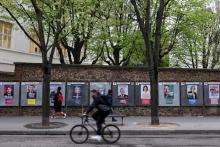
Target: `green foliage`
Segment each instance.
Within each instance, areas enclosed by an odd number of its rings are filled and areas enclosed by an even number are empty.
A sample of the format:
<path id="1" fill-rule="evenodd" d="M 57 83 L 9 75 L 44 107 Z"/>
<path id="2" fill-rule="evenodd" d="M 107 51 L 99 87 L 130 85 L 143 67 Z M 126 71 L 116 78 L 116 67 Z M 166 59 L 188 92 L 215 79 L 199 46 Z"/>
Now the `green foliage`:
<path id="1" fill-rule="evenodd" d="M 212 45 L 210 38 L 213 34 L 213 27 L 217 26 L 216 25 L 216 14 L 214 14 L 214 12 L 207 8 L 208 3 L 204 0 L 199 0 L 201 1 L 188 1 L 188 3 L 185 3 L 185 8 L 181 10 L 184 15 L 183 20 L 183 22 L 180 27 L 181 31 L 179 35 L 178 36 L 178 42 L 171 54 L 173 62 L 172 65 L 176 65 L 177 61 L 181 66 L 192 68 L 208 68 L 208 65 L 210 61 L 208 58 L 211 58 L 211 53 L 210 55 L 211 50 L 210 48 Z"/>
<path id="2" fill-rule="evenodd" d="M 74 47 L 77 40 L 84 41 L 84 51 L 80 49 L 80 55 L 87 50 L 86 55 L 89 59 L 86 60 L 90 62 L 97 59 L 101 62 L 105 61 L 110 64 L 131 65 L 147 65 L 147 55 L 142 35 L 139 30 L 134 11 L 132 6 L 129 0 L 96 0 L 68 0 L 66 5 L 62 5 L 63 0 L 37 0 L 37 3 L 43 15 L 43 23 L 45 34 L 49 36 L 50 43 L 54 36 L 54 31 L 57 27 L 57 22 L 63 30 L 59 39 L 60 43 L 64 39 L 64 37 L 69 46 Z M 219 28 L 216 24 L 218 15 L 207 9 L 207 7 L 210 3 L 210 0 L 170 0 L 169 4 L 166 6 L 162 26 L 160 50 L 160 66 L 173 66 L 202 67 L 202 62 L 207 59 L 210 66 L 212 63 L 212 54 L 214 54 L 214 46 L 219 43 Z M 1 4 L 6 7 L 9 8 L 19 21 L 27 30 L 30 34 L 34 32 L 38 34 L 38 25 L 36 16 L 30 0 L 2 0 Z M 151 0 L 152 3 L 151 8 L 151 27 L 155 29 L 155 21 L 157 10 L 159 6 L 157 0 Z M 140 0 L 139 5 L 140 11 L 144 18 L 146 18 L 146 12 L 145 8 L 146 2 L 145 0 Z M 12 20 L 4 9 L 0 6 L 0 18 L 3 19 Z M 57 18 L 60 8 L 63 9 L 64 18 L 58 19 Z M 155 34 L 154 35 L 154 29 L 151 33 L 151 37 L 153 38 Z M 152 45 L 154 44 L 154 40 L 155 39 L 151 39 Z"/>

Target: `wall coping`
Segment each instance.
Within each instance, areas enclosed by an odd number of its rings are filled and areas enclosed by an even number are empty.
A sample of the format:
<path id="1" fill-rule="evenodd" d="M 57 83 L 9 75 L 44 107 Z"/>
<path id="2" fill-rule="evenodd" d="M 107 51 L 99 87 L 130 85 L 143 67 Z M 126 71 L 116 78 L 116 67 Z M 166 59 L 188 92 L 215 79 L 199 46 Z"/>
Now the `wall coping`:
<path id="1" fill-rule="evenodd" d="M 119 69 L 129 70 L 133 69 L 140 70 L 146 70 L 148 69 L 147 66 L 114 66 L 110 65 L 112 66 L 106 65 L 80 65 L 72 64 L 74 65 L 68 64 L 53 64 L 52 67 L 56 67 L 69 68 L 69 67 L 74 68 L 101 68 L 114 70 Z M 220 69 L 200 69 L 202 68 L 198 69 L 186 68 L 178 68 L 162 67 L 164 68 L 159 68 L 158 71 L 185 71 L 192 72 L 190 71 L 194 72 L 196 71 L 199 72 L 220 72 Z M 14 62 L 15 66 L 41 66 L 42 63 L 32 63 L 18 62 Z"/>
<path id="2" fill-rule="evenodd" d="M 0 75 L 13 76 L 15 75 L 15 72 L 6 72 L 0 71 Z"/>

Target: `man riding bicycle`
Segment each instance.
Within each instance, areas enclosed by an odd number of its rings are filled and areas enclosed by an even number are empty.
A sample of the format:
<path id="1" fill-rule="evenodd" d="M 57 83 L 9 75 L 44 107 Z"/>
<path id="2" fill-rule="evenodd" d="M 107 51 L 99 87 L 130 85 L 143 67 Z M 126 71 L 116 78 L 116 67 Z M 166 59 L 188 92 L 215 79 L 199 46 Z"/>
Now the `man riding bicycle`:
<path id="1" fill-rule="evenodd" d="M 95 136 L 91 136 L 91 139 L 95 139 L 96 140 L 101 141 L 102 137 L 101 136 L 102 125 L 104 122 L 106 117 L 110 114 L 111 108 L 108 103 L 108 102 L 104 96 L 101 96 L 101 94 L 95 90 L 91 90 L 91 93 L 90 94 L 93 99 L 93 103 L 89 106 L 87 110 L 84 114 L 85 115 L 86 115 L 91 112 L 94 108 L 97 108 L 97 111 L 96 112 L 92 114 L 92 117 L 96 120 L 97 130 L 96 134 L 98 135 Z"/>

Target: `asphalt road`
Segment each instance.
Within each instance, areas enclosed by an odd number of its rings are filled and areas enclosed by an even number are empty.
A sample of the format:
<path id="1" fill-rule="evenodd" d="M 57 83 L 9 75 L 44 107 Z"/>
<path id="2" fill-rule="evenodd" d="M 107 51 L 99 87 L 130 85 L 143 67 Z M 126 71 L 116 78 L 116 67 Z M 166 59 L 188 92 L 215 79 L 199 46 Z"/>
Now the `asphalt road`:
<path id="1" fill-rule="evenodd" d="M 0 147 L 199 147 L 197 146 L 204 147 L 220 147 L 220 135 L 213 134 L 199 134 L 201 135 L 195 134 L 186 134 L 182 135 L 154 135 L 132 136 L 122 136 L 122 137 L 117 143 L 113 144 L 107 144 L 103 141 L 101 142 L 97 142 L 92 140 L 88 140 L 87 143 L 81 145 L 77 145 L 70 141 L 69 136 L 61 135 L 63 136 L 51 135 L 45 135 L 41 136 L 35 135 L 31 136 L 23 135 L 12 135 L 8 136 L 2 135 L 0 137 Z"/>

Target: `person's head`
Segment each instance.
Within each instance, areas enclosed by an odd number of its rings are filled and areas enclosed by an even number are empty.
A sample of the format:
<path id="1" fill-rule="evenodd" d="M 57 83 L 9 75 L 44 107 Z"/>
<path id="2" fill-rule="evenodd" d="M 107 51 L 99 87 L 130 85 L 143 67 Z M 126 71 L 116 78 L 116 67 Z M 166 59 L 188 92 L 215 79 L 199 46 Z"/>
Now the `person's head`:
<path id="1" fill-rule="evenodd" d="M 12 94 L 12 89 L 9 85 L 6 90 L 7 94 Z"/>
<path id="2" fill-rule="evenodd" d="M 103 95 L 104 93 L 104 87 L 101 85 L 99 85 L 98 88 L 98 92 Z"/>
<path id="3" fill-rule="evenodd" d="M 120 88 L 120 93 L 122 94 L 126 93 L 125 92 L 124 88 Z"/>
<path id="4" fill-rule="evenodd" d="M 166 85 L 164 87 L 164 93 L 167 94 L 170 92 L 169 87 L 170 86 Z"/>
<path id="5" fill-rule="evenodd" d="M 74 91 L 76 94 L 80 94 L 81 92 L 81 88 L 78 86 L 76 86 L 74 90 Z"/>
<path id="6" fill-rule="evenodd" d="M 191 86 L 191 90 L 192 92 L 196 92 L 196 88 L 193 84 L 193 86 Z"/>
<path id="7" fill-rule="evenodd" d="M 94 98 L 97 96 L 97 90 L 94 89 L 90 91 L 90 96 Z"/>
<path id="8" fill-rule="evenodd" d="M 61 91 L 61 87 L 58 87 L 57 90 L 59 93 Z"/>
<path id="9" fill-rule="evenodd" d="M 29 92 L 33 92 L 35 88 L 35 86 L 33 85 L 29 85 L 28 88 Z"/>
<path id="10" fill-rule="evenodd" d="M 110 88 L 108 91 L 108 95 L 112 95 L 112 90 Z"/>
<path id="11" fill-rule="evenodd" d="M 144 86 L 143 89 L 144 92 L 147 92 L 148 90 L 148 86 Z"/>

